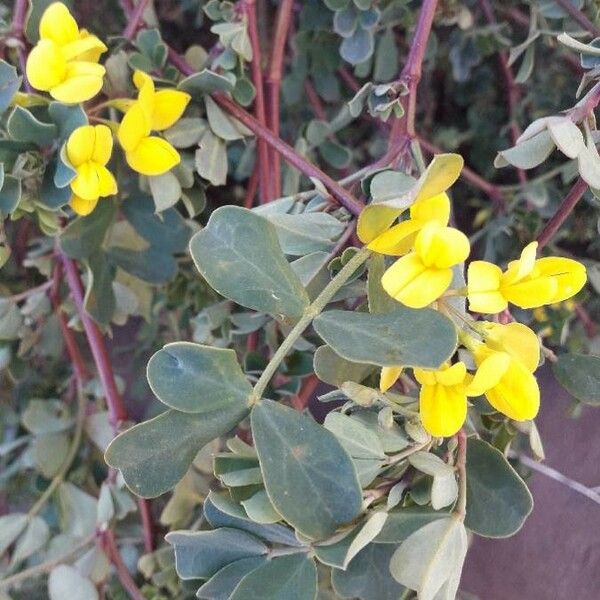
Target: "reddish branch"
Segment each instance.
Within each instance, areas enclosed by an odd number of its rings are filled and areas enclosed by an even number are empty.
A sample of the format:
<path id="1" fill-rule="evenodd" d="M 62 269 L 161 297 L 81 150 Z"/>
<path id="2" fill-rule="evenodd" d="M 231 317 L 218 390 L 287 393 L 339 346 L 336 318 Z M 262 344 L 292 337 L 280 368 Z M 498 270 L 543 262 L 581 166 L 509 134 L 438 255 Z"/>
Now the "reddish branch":
<path id="1" fill-rule="evenodd" d="M 13 18 L 11 32 L 13 36 L 20 41 L 16 49 L 22 74 L 24 87 L 28 93 L 33 93 L 33 89 L 30 84 L 27 77 L 26 72 L 27 53 L 25 35 L 24 36 L 25 23 L 28 7 L 28 0 L 15 0 L 13 12 Z"/>
<path id="2" fill-rule="evenodd" d="M 538 244 L 540 249 L 544 247 L 549 241 L 559 230 L 571 213 L 580 199 L 588 188 L 587 183 L 580 177 L 571 189 L 554 215 L 546 224 L 544 228 L 537 237 Z"/>
<path id="3" fill-rule="evenodd" d="M 144 10 L 145 10 L 148 4 L 149 0 L 139 0 L 128 17 L 128 22 L 122 36 L 128 40 L 132 40 L 138 29 L 142 24 Z"/>
<path id="4" fill-rule="evenodd" d="M 291 398 L 291 404 L 296 410 L 301 411 L 307 407 L 319 383 L 318 378 L 314 373 L 305 379 L 298 394 Z"/>
<path id="5" fill-rule="evenodd" d="M 505 81 L 507 97 L 510 124 L 509 124 L 512 143 L 516 144 L 521 132 L 515 119 L 519 101 L 521 98 L 521 93 L 518 85 L 516 82 L 510 66 L 508 53 L 504 50 L 498 51 L 498 62 Z M 486 19 L 489 24 L 493 25 L 498 24 L 489 0 L 479 0 L 480 5 Z M 527 178 L 524 169 L 517 169 L 518 178 L 521 184 L 527 184 Z"/>
<path id="6" fill-rule="evenodd" d="M 600 28 L 590 21 L 586 15 L 580 10 L 574 6 L 570 0 L 555 0 L 556 3 L 575 21 L 582 27 L 596 37 L 600 37 Z"/>
<path id="7" fill-rule="evenodd" d="M 102 539 L 104 550 L 116 569 L 119 580 L 129 595 L 132 600 L 146 600 L 144 596 L 138 588 L 122 558 L 118 548 L 114 533 L 109 529 L 102 534 Z"/>
<path id="8" fill-rule="evenodd" d="M 438 0 L 423 0 L 421 9 L 411 44 L 407 61 L 400 76 L 400 82 L 405 83 L 408 89 L 407 103 L 405 107 L 405 113 L 402 118 L 394 120 L 390 134 L 389 149 L 394 148 L 404 139 L 407 145 L 415 136 L 415 125 L 417 90 L 422 74 L 422 66 L 428 41 L 430 34 Z"/>
<path id="9" fill-rule="evenodd" d="M 244 9 L 247 20 L 248 33 L 251 44 L 253 57 L 251 63 L 251 69 L 253 82 L 256 92 L 254 103 L 255 116 L 257 120 L 263 127 L 267 128 L 261 59 L 261 55 L 257 23 L 256 8 L 256 4 L 255 0 L 245 0 L 244 5 Z M 259 174 L 259 187 L 261 194 L 261 202 L 265 202 L 274 198 L 271 182 L 270 171 L 269 149 L 264 139 L 257 137 L 258 157 L 257 167 Z"/>
<path id="10" fill-rule="evenodd" d="M 293 13 L 294 0 L 280 0 L 279 7 L 277 13 L 273 44 L 269 61 L 266 85 L 268 107 L 267 120 L 268 126 L 275 136 L 279 136 L 280 126 L 280 91 L 285 47 Z M 273 172 L 273 189 L 275 197 L 279 197 L 281 193 L 281 171 L 279 154 L 273 150 L 271 152 L 270 161 Z"/>

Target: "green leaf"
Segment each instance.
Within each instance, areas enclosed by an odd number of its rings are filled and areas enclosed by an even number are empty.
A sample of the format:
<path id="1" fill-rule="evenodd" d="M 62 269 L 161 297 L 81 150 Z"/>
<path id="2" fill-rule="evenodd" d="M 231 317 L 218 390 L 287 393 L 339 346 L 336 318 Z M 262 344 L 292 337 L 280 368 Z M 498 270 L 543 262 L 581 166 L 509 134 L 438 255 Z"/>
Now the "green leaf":
<path id="1" fill-rule="evenodd" d="M 116 301 L 113 284 L 115 278 L 116 268 L 106 259 L 106 255 L 102 252 L 96 252 L 88 257 L 86 266 L 88 275 L 84 303 L 84 307 L 87 313 L 100 325 L 106 327 L 112 319 L 116 309 Z"/>
<path id="2" fill-rule="evenodd" d="M 387 520 L 375 541 L 378 543 L 391 544 L 397 544 L 403 541 L 415 532 L 431 522 L 447 517 L 449 513 L 442 511 L 435 511 L 428 507 L 412 506 L 411 507 L 401 508 L 390 512 Z"/>
<path id="3" fill-rule="evenodd" d="M 369 313 L 377 313 L 384 314 L 394 311 L 398 305 L 396 301 L 386 292 L 381 284 L 381 279 L 386 269 L 385 262 L 385 258 L 383 255 L 374 253 L 369 260 L 368 265 L 368 273 L 367 282 Z"/>
<path id="4" fill-rule="evenodd" d="M 176 148 L 188 148 L 197 144 L 206 130 L 207 124 L 205 120 L 198 118 L 187 118 L 185 117 L 180 119 L 170 128 L 163 132 L 164 137 Z"/>
<path id="5" fill-rule="evenodd" d="M 57 157 L 56 163 L 56 169 L 54 173 L 54 185 L 59 188 L 64 188 L 69 186 L 77 174 L 75 170 L 69 162 L 66 151 L 66 144 L 63 144 Z"/>
<path id="6" fill-rule="evenodd" d="M 15 67 L 0 59 L 0 114 L 2 114 L 9 106 L 14 96 L 20 87 L 22 81 L 22 77 L 18 75 Z"/>
<path id="7" fill-rule="evenodd" d="M 198 598 L 210 600 L 228 600 L 235 589 L 243 577 L 265 563 L 267 559 L 262 556 L 245 558 L 231 563 L 220 570 L 208 581 L 200 587 L 197 593 Z"/>
<path id="8" fill-rule="evenodd" d="M 465 524 L 472 531 L 482 536 L 498 538 L 511 536 L 518 531 L 533 508 L 533 499 L 526 485 L 499 450 L 481 440 L 469 438 L 467 448 L 467 512 Z"/>
<path id="9" fill-rule="evenodd" d="M 107 200 L 102 200 L 91 214 L 87 216 L 78 218 L 73 221 L 64 229 L 59 238 L 59 243 L 62 251 L 68 256 L 75 259 L 82 260 L 86 259 L 97 252 L 101 245 L 104 239 L 109 226 L 112 224 L 116 213 L 116 206 L 114 202 Z"/>
<path id="10" fill-rule="evenodd" d="M 333 434 L 318 424 L 310 417 L 268 400 L 263 400 L 252 411 L 251 416 L 255 445 L 260 461 L 266 491 L 276 511 L 306 536 L 317 539 L 329 536 L 340 526 L 351 521 L 359 514 L 362 504 L 361 490 L 351 459 Z M 310 503 L 305 502 L 310 497 Z"/>
<path id="11" fill-rule="evenodd" d="M 375 368 L 373 365 L 357 363 L 349 361 L 341 357 L 337 354 L 328 346 L 324 345 L 319 347 L 315 352 L 313 359 L 315 373 L 321 381 L 334 386 L 339 387 L 344 383 L 348 381 L 359 383 L 365 379 Z"/>
<path id="12" fill-rule="evenodd" d="M 212 184 L 216 186 L 225 184 L 227 176 L 228 166 L 226 146 L 223 140 L 214 134 L 211 130 L 207 129 L 202 136 L 195 154 L 195 164 L 198 174 Z"/>
<path id="13" fill-rule="evenodd" d="M 48 579 L 48 586 L 49 600 L 63 600 L 68 597 L 71 600 L 97 600 L 99 597 L 98 592 L 92 581 L 82 576 L 77 569 L 69 565 L 62 564 L 53 568 Z"/>
<path id="14" fill-rule="evenodd" d="M 12 554 L 10 564 L 13 566 L 18 564 L 45 546 L 50 537 L 49 527 L 43 518 L 36 516 L 29 519 L 25 530 L 18 539 Z"/>
<path id="15" fill-rule="evenodd" d="M 281 521 L 281 515 L 279 515 L 273 507 L 265 491 L 261 490 L 247 500 L 241 502 L 241 503 L 249 517 L 255 522 L 271 524 Z"/>
<path id="16" fill-rule="evenodd" d="M 409 366 L 425 368 L 437 368 L 455 352 L 457 341 L 457 335 L 453 322 L 433 309 L 411 309 L 399 306 L 394 312 L 383 314 L 371 314 L 337 310 L 328 311 L 318 316 L 314 321 L 315 330 L 328 345 L 338 354 L 344 358 L 353 362 L 373 364 L 380 366 Z"/>
<path id="17" fill-rule="evenodd" d="M 64 141 L 68 138 L 73 131 L 79 127 L 86 125 L 88 122 L 87 116 L 81 105 L 66 105 L 59 102 L 50 102 L 48 109 L 49 115 L 58 128 L 58 138 Z"/>
<path id="18" fill-rule="evenodd" d="M 190 250 L 197 268 L 212 287 L 221 294 L 243 306 L 277 315 L 282 314 L 299 318 L 308 304 L 308 297 L 298 278 L 281 252 L 275 229 L 267 220 L 248 210 L 234 206 L 224 206 L 213 212 L 205 229 L 195 234 L 190 243 Z"/>
<path id="19" fill-rule="evenodd" d="M 71 198 L 72 194 L 72 190 L 68 185 L 64 187 L 60 188 L 55 185 L 54 179 L 60 158 L 55 158 L 48 163 L 44 172 L 40 194 L 40 202 L 51 210 L 56 210 L 67 204 Z"/>
<path id="20" fill-rule="evenodd" d="M 27 515 L 22 513 L 12 513 L 0 517 L 0 556 L 2 556 L 8 547 L 11 546 L 27 525 L 28 521 Z"/>
<path id="21" fill-rule="evenodd" d="M 125 271 L 149 283 L 156 284 L 163 284 L 168 282 L 176 276 L 178 270 L 176 261 L 170 254 L 166 253 L 160 249 L 153 247 L 140 251 L 131 250 L 123 247 L 113 246 L 107 251 L 107 255 L 112 262 Z"/>
<path id="22" fill-rule="evenodd" d="M 231 141 L 243 139 L 244 135 L 233 118 L 229 117 L 209 95 L 204 98 L 206 110 L 206 114 L 210 127 L 214 134 L 223 140 Z"/>
<path id="23" fill-rule="evenodd" d="M 215 530 L 194 532 L 182 531 L 174 531 L 167 534 L 165 538 L 174 548 L 176 569 L 180 578 L 184 580 L 191 579 L 208 578 L 227 565 L 238 560 L 267 554 L 269 548 L 256 537 L 246 532 L 240 530 L 227 528 L 220 528 Z"/>
<path id="24" fill-rule="evenodd" d="M 234 87 L 231 81 L 225 77 L 207 69 L 203 70 L 184 79 L 178 84 L 178 89 L 186 92 L 198 99 L 206 94 L 220 91 L 225 92 L 231 92 Z"/>
<path id="25" fill-rule="evenodd" d="M 34 143 L 40 147 L 46 146 L 52 143 L 57 136 L 58 132 L 57 127 L 51 123 L 44 123 L 35 118 L 30 112 L 20 106 L 16 106 L 8 118 L 7 125 L 7 130 L 10 137 L 15 140 L 27 143 Z"/>
<path id="26" fill-rule="evenodd" d="M 600 406 L 600 357 L 591 355 L 573 354 L 563 354 L 558 356 L 558 361 L 553 364 L 553 372 L 559 382 L 569 393 L 580 401 L 593 406 Z"/>
<path id="27" fill-rule="evenodd" d="M 494 164 L 497 168 L 510 164 L 518 168 L 525 169 L 532 169 L 545 161 L 555 148 L 555 144 L 549 132 L 545 129 L 532 137 L 506 150 L 500 152 Z"/>
<path id="28" fill-rule="evenodd" d="M 390 562 L 390 569 L 393 576 L 398 582 L 410 589 L 417 591 L 419 600 L 433 600 L 445 584 L 451 579 L 456 578 L 456 573 L 460 574 L 468 546 L 467 534 L 463 523 L 455 517 L 448 517 L 433 522 L 423 527 L 407 538 L 393 555 Z"/>
<path id="29" fill-rule="evenodd" d="M 176 342 L 165 346 L 151 357 L 147 367 L 148 381 L 155 395 L 167 406 L 187 413 L 204 413 L 227 407 L 236 406 L 242 408 L 247 405 L 252 388 L 241 369 L 234 350 L 217 348 L 186 342 Z"/>
<path id="30" fill-rule="evenodd" d="M 182 189 L 178 179 L 172 172 L 169 171 L 160 175 L 148 177 L 148 182 L 155 206 L 157 212 L 161 212 L 175 205 L 181 197 Z"/>
<path id="31" fill-rule="evenodd" d="M 21 180 L 11 175 L 5 175 L 3 184 L 0 190 L 0 213 L 5 216 L 11 214 L 17 207 L 20 201 L 22 192 L 22 187 Z"/>
<path id="32" fill-rule="evenodd" d="M 326 417 L 324 423 L 324 427 L 333 433 L 352 458 L 374 458 L 383 459 L 386 457 L 381 440 L 375 433 L 360 421 L 344 414 L 337 412 L 330 412 Z"/>
<path id="33" fill-rule="evenodd" d="M 262 565 L 245 576 L 235 589 L 229 600 L 246 600 L 253 598 L 264 600 L 314 600 L 317 592 L 317 570 L 313 560 L 304 554 L 295 554 L 295 555 L 276 557 Z"/>
<path id="34" fill-rule="evenodd" d="M 343 598 L 352 599 L 358 598 L 362 600 L 398 600 L 404 597 L 405 588 L 395 581 L 390 574 L 389 567 L 390 560 L 395 550 L 394 546 L 378 544 L 370 544 L 356 556 L 345 571 L 336 569 L 332 572 L 332 584 L 337 594 Z"/>
<path id="35" fill-rule="evenodd" d="M 398 50 L 395 39 L 395 31 L 393 27 L 388 27 L 380 37 L 378 42 L 375 56 L 375 60 L 373 72 L 373 79 L 377 82 L 387 82 L 392 80 L 397 75 L 398 55 Z"/>
<path id="36" fill-rule="evenodd" d="M 108 464 L 120 470 L 129 488 L 135 493 L 144 497 L 155 497 L 171 489 L 185 474 L 197 453 L 205 444 L 230 430 L 246 416 L 248 411 L 246 407 L 231 406 L 209 413 L 196 415 L 170 410 L 150 420 L 135 426 L 116 437 L 107 448 L 105 458 Z"/>

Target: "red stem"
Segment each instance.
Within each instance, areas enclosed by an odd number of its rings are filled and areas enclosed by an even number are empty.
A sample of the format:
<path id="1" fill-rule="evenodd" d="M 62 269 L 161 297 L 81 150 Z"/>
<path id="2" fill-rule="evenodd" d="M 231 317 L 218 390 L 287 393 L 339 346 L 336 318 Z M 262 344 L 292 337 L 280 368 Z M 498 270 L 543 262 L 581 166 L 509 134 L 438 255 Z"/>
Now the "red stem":
<path id="1" fill-rule="evenodd" d="M 600 37 L 600 29 L 590 21 L 586 15 L 578 9 L 568 0 L 555 0 L 556 3 L 577 23 L 596 37 Z"/>
<path id="2" fill-rule="evenodd" d="M 310 400 L 314 393 L 319 383 L 318 378 L 314 373 L 305 379 L 298 394 L 291 398 L 291 404 L 296 410 L 301 411 L 305 409 L 308 405 Z"/>
<path id="3" fill-rule="evenodd" d="M 421 9 L 411 44 L 407 61 L 399 78 L 408 86 L 408 98 L 404 116 L 394 121 L 390 134 L 389 149 L 396 148 L 403 138 L 409 143 L 415 136 L 415 125 L 417 90 L 422 74 L 422 65 L 437 6 L 439 0 L 423 0 Z"/>
<path id="4" fill-rule="evenodd" d="M 244 8 L 247 19 L 248 33 L 251 44 L 253 57 L 250 65 L 252 74 L 253 83 L 256 91 L 256 95 L 254 103 L 254 110 L 256 119 L 263 127 L 267 127 L 263 81 L 261 62 L 261 54 L 256 12 L 256 4 L 255 0 L 244 0 Z M 259 186 L 261 194 L 261 202 L 266 202 L 274 198 L 271 187 L 269 149 L 264 139 L 257 137 L 258 155 Z"/>
<path id="5" fill-rule="evenodd" d="M 327 116 L 324 107 L 311 79 L 309 78 L 305 80 L 304 85 L 305 90 L 308 101 L 312 108 L 314 113 L 317 118 L 323 121 L 327 121 Z"/>
<path id="6" fill-rule="evenodd" d="M 138 498 L 137 502 L 143 529 L 144 545 L 146 553 L 151 553 L 154 549 L 154 529 L 151 511 L 150 500 L 143 498 Z"/>
<path id="7" fill-rule="evenodd" d="M 128 16 L 128 22 L 122 36 L 129 40 L 132 40 L 141 24 L 144 10 L 148 4 L 149 0 L 139 0 L 133 9 L 133 10 Z"/>
<path id="8" fill-rule="evenodd" d="M 547 223 L 537 238 L 539 249 L 543 248 L 558 231 L 571 213 L 580 199 L 588 188 L 588 184 L 580 177 L 571 189 L 554 215 Z"/>
<path id="9" fill-rule="evenodd" d="M 284 57 L 284 52 L 293 12 L 294 0 L 281 0 L 277 13 L 274 37 L 266 81 L 266 86 L 268 106 L 267 120 L 268 126 L 275 136 L 279 136 L 280 128 L 280 89 Z M 272 149 L 270 160 L 273 171 L 273 189 L 275 197 L 279 197 L 281 193 L 281 176 L 280 155 Z"/>
<path id="10" fill-rule="evenodd" d="M 253 205 L 258 186 L 258 169 L 255 167 L 248 181 L 243 206 L 246 208 L 251 208 Z"/>
<path id="11" fill-rule="evenodd" d="M 116 428 L 120 423 L 128 418 L 127 412 L 117 387 L 104 338 L 97 325 L 85 311 L 84 304 L 84 294 L 82 282 L 75 262 L 61 253 L 61 258 L 69 288 L 85 331 L 105 394 L 109 415 L 109 420 L 112 426 Z"/>
<path id="12" fill-rule="evenodd" d="M 105 551 L 115 568 L 117 576 L 122 586 L 127 592 L 132 600 L 146 600 L 144 596 L 138 588 L 121 557 L 114 534 L 110 529 L 103 533 L 102 538 Z"/>

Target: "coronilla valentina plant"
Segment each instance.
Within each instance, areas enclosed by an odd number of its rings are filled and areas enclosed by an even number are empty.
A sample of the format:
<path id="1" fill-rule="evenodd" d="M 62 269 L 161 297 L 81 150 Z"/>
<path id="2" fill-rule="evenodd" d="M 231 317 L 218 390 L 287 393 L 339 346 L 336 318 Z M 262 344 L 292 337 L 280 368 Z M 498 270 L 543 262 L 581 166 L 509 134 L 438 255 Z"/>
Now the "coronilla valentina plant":
<path id="1" fill-rule="evenodd" d="M 13 13 L 0 12 L 3 39 L 0 67 L 0 371 L 0 508 L 0 598 L 179 600 L 339 600 L 450 600 L 467 597 L 460 578 L 477 537 L 502 538 L 517 534 L 534 507 L 527 480 L 545 453 L 536 422 L 552 372 L 573 400 L 573 415 L 600 403 L 598 341 L 600 249 L 596 229 L 600 168 L 594 112 L 600 100 L 597 41 L 572 27 L 597 28 L 574 1 L 565 13 L 557 3 L 330 0 L 298 2 L 159 2 L 77 3 L 16 0 Z M 579 88 L 573 62 L 586 69 Z"/>

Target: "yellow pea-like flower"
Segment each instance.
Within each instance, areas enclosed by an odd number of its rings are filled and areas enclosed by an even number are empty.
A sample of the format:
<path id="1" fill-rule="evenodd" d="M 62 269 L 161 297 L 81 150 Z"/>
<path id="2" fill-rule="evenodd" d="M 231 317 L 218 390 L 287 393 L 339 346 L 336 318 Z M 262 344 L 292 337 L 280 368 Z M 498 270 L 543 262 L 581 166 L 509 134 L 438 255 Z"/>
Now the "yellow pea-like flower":
<path id="1" fill-rule="evenodd" d="M 378 253 L 395 256 L 400 256 L 409 252 L 413 246 L 418 233 L 427 223 L 433 222 L 445 227 L 448 223 L 450 214 L 450 201 L 447 193 L 443 192 L 432 197 L 419 199 L 410 207 L 410 218 L 397 224 L 378 236 L 368 244 L 368 248 Z"/>
<path id="2" fill-rule="evenodd" d="M 75 20 L 65 5 L 60 2 L 56 2 L 49 5 L 42 15 L 39 27 L 40 39 L 29 55 L 26 66 L 26 73 L 30 83 L 36 89 L 49 92 L 54 99 L 67 104 L 73 104 L 89 100 L 101 90 L 105 68 L 97 63 L 101 54 L 108 49 L 98 38 L 84 30 L 80 30 Z"/>
<path id="3" fill-rule="evenodd" d="M 453 274 L 452 267 L 464 261 L 470 252 L 470 245 L 467 237 L 457 229 L 442 226 L 434 222 L 429 222 L 419 232 L 416 237 L 413 251 L 397 260 L 384 274 L 381 281 L 383 287 L 388 294 L 398 301 L 411 308 L 423 308 L 441 296 L 451 284 Z"/>
<path id="4" fill-rule="evenodd" d="M 388 390 L 394 385 L 401 375 L 404 367 L 398 366 L 393 366 L 391 367 L 382 367 L 380 375 L 380 390 L 385 393 Z"/>
<path id="5" fill-rule="evenodd" d="M 71 183 L 72 196 L 70 205 L 77 214 L 84 215 L 90 214 L 97 204 L 99 198 L 114 195 L 117 191 L 117 184 L 112 174 L 106 167 L 111 155 L 113 143 L 111 131 L 106 125 L 87 125 L 75 129 L 67 141 L 66 150 L 67 157 L 77 174 Z"/>
<path id="6" fill-rule="evenodd" d="M 180 162 L 180 156 L 176 149 L 164 139 L 157 136 L 150 135 L 152 131 L 161 131 L 170 127 L 180 118 L 191 98 L 188 94 L 177 90 L 167 89 L 156 92 L 152 79 L 146 74 L 137 70 L 134 74 L 134 82 L 139 91 L 137 100 L 127 110 L 119 127 L 117 135 L 120 143 L 124 150 L 127 162 L 132 169 L 142 174 L 151 176 L 160 175 L 168 171 Z"/>
<path id="7" fill-rule="evenodd" d="M 533 308 L 565 300 L 577 294 L 586 283 L 587 277 L 585 266 L 578 261 L 561 257 L 546 257 L 536 260 L 537 242 L 532 242 L 525 247 L 519 259 L 511 262 L 504 273 L 497 265 L 483 261 L 475 261 L 470 264 L 468 270 L 468 284 L 467 288 L 470 310 L 482 313 L 497 313 L 507 308 L 509 302 L 526 309 Z"/>

